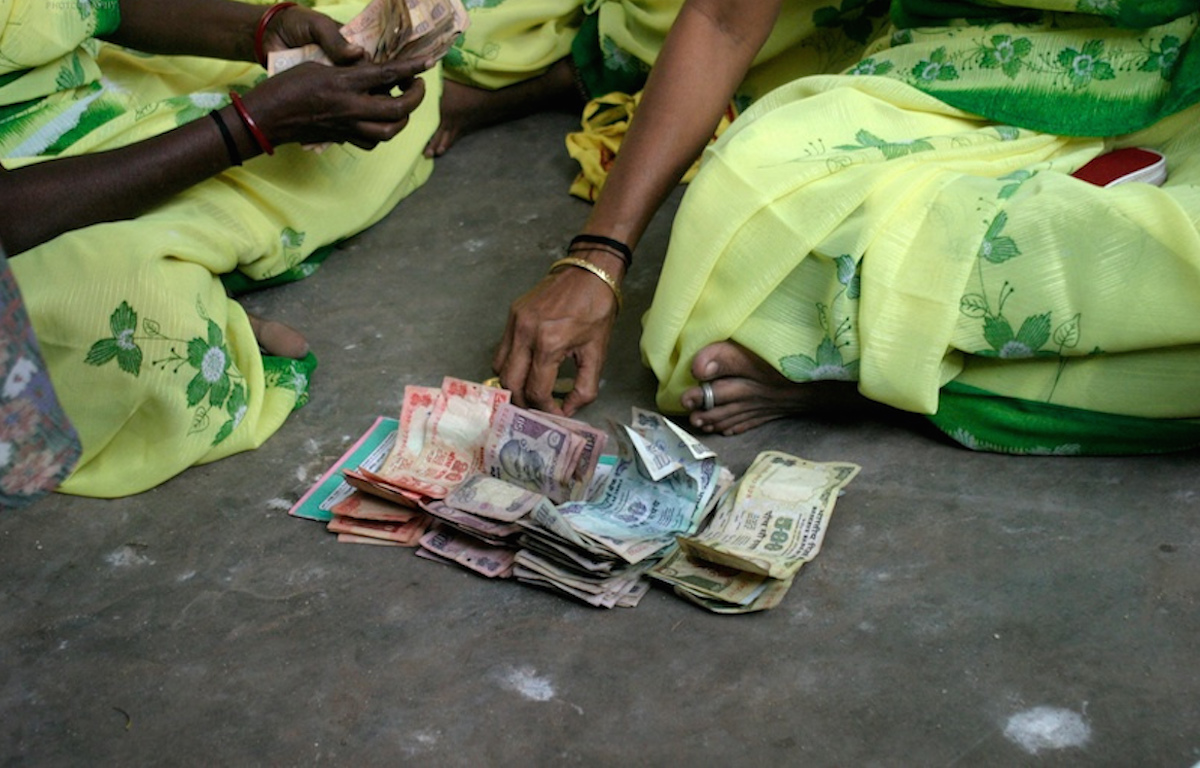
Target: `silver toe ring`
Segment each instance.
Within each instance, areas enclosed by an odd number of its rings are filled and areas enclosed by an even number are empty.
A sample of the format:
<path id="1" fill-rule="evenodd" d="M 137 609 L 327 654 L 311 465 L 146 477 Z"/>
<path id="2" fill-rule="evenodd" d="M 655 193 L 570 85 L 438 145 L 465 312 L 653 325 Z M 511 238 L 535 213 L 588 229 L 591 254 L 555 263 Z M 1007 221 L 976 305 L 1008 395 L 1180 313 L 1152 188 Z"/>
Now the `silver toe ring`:
<path id="1" fill-rule="evenodd" d="M 703 395 L 703 399 L 702 410 L 712 410 L 715 406 L 715 398 L 712 384 L 709 382 L 702 382 L 700 385 Z"/>

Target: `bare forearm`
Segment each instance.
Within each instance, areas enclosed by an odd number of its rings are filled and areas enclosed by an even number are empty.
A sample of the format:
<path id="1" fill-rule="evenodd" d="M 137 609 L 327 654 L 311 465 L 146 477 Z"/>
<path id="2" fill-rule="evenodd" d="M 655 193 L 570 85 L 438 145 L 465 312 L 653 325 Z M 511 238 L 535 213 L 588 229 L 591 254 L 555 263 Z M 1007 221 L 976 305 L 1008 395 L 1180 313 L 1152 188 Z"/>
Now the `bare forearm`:
<path id="1" fill-rule="evenodd" d="M 660 206 L 707 144 L 726 107 L 772 27 L 779 11 L 780 0 L 752 0 L 740 2 L 693 0 L 683 7 L 649 78 L 643 98 L 601 196 L 584 228 L 635 245 Z"/>
<path id="2" fill-rule="evenodd" d="M 213 119 L 200 119 L 160 136 L 120 149 L 89 155 L 54 160 L 0 173 L 0 199 L 5 200 L 5 215 L 0 218 L 0 241 L 9 255 L 14 255 L 69 231 L 98 223 L 134 218 L 184 190 L 231 167 L 231 155 Z M 221 112 L 241 157 L 248 159 L 260 152 L 230 107 Z"/>
<path id="3" fill-rule="evenodd" d="M 118 29 L 103 39 L 147 53 L 193 55 L 237 61 L 254 61 L 254 36 L 257 24 L 267 7 L 222 0 L 120 0 L 121 20 Z"/>

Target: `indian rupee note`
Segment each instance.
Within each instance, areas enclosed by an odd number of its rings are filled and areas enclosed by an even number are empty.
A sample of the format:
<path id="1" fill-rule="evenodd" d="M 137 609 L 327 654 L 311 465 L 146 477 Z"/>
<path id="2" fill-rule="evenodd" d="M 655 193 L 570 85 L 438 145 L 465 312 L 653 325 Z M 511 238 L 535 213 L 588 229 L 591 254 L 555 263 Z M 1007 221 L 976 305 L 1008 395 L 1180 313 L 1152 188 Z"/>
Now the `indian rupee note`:
<path id="1" fill-rule="evenodd" d="M 536 506 L 546 498 L 542 495 L 494 478 L 486 474 L 478 473 L 469 477 L 446 496 L 444 500 L 447 505 L 466 512 L 495 520 L 511 522 L 525 516 Z"/>
<path id="2" fill-rule="evenodd" d="M 490 475 L 523 488 L 535 491 L 558 503 L 570 498 L 574 486 L 573 479 L 576 464 L 584 447 L 582 440 L 556 424 L 529 411 L 506 404 L 499 407 L 493 429 L 489 432 L 485 448 L 485 464 Z"/>
<path id="3" fill-rule="evenodd" d="M 684 549 L 701 559 L 780 579 L 790 577 L 818 553 L 838 494 L 861 469 L 856 465 L 844 462 L 816 463 L 776 451 L 767 451 L 759 454 L 739 483 L 736 490 L 721 503 L 704 529 L 693 536 L 680 536 L 679 543 Z"/>
<path id="4" fill-rule="evenodd" d="M 420 539 L 420 546 L 440 556 L 453 561 L 467 568 L 490 578 L 506 578 L 511 575 L 517 552 L 513 549 L 487 545 L 477 539 L 464 535 L 442 525 L 436 525 Z"/>

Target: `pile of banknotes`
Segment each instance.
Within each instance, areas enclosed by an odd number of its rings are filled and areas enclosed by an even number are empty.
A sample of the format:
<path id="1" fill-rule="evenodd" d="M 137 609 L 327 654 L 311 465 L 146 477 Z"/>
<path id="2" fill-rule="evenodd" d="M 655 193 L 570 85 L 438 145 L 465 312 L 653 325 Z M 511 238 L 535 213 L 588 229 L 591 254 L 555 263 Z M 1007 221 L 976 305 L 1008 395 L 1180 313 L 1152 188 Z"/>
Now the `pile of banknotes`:
<path id="1" fill-rule="evenodd" d="M 560 592 L 598 607 L 635 607 L 656 580 L 671 585 L 677 594 L 717 613 L 743 613 L 777 606 L 803 563 L 817 554 L 837 496 L 859 469 L 851 463 L 816 464 L 777 452 L 761 453 L 739 483 L 705 445 L 659 413 L 633 408 L 629 424 L 610 424 L 607 433 L 583 422 L 514 406 L 506 390 L 447 377 L 439 388 L 407 386 L 399 420 L 380 420 L 292 510 L 293 515 L 321 520 L 343 541 L 415 547 L 417 556 L 465 568 L 490 578 L 511 579 Z"/>
<path id="2" fill-rule="evenodd" d="M 361 13 L 341 28 L 343 38 L 369 52 L 371 60 L 378 63 L 399 58 L 433 61 L 442 58 L 469 24 L 468 14 L 460 0 L 372 0 Z M 308 61 L 330 63 L 318 45 L 312 45 L 268 53 L 268 72 L 272 75 Z"/>

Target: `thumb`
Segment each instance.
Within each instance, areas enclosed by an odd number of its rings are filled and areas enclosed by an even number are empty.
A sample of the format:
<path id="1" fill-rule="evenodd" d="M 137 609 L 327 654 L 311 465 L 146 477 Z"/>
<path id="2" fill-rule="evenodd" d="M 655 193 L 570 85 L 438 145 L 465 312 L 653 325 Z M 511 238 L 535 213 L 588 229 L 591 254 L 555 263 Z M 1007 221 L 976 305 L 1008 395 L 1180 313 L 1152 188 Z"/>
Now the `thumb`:
<path id="1" fill-rule="evenodd" d="M 368 59 L 368 52 L 361 46 L 347 40 L 335 27 L 321 25 L 314 32 L 314 38 L 334 65 L 346 66 L 358 63 Z"/>

